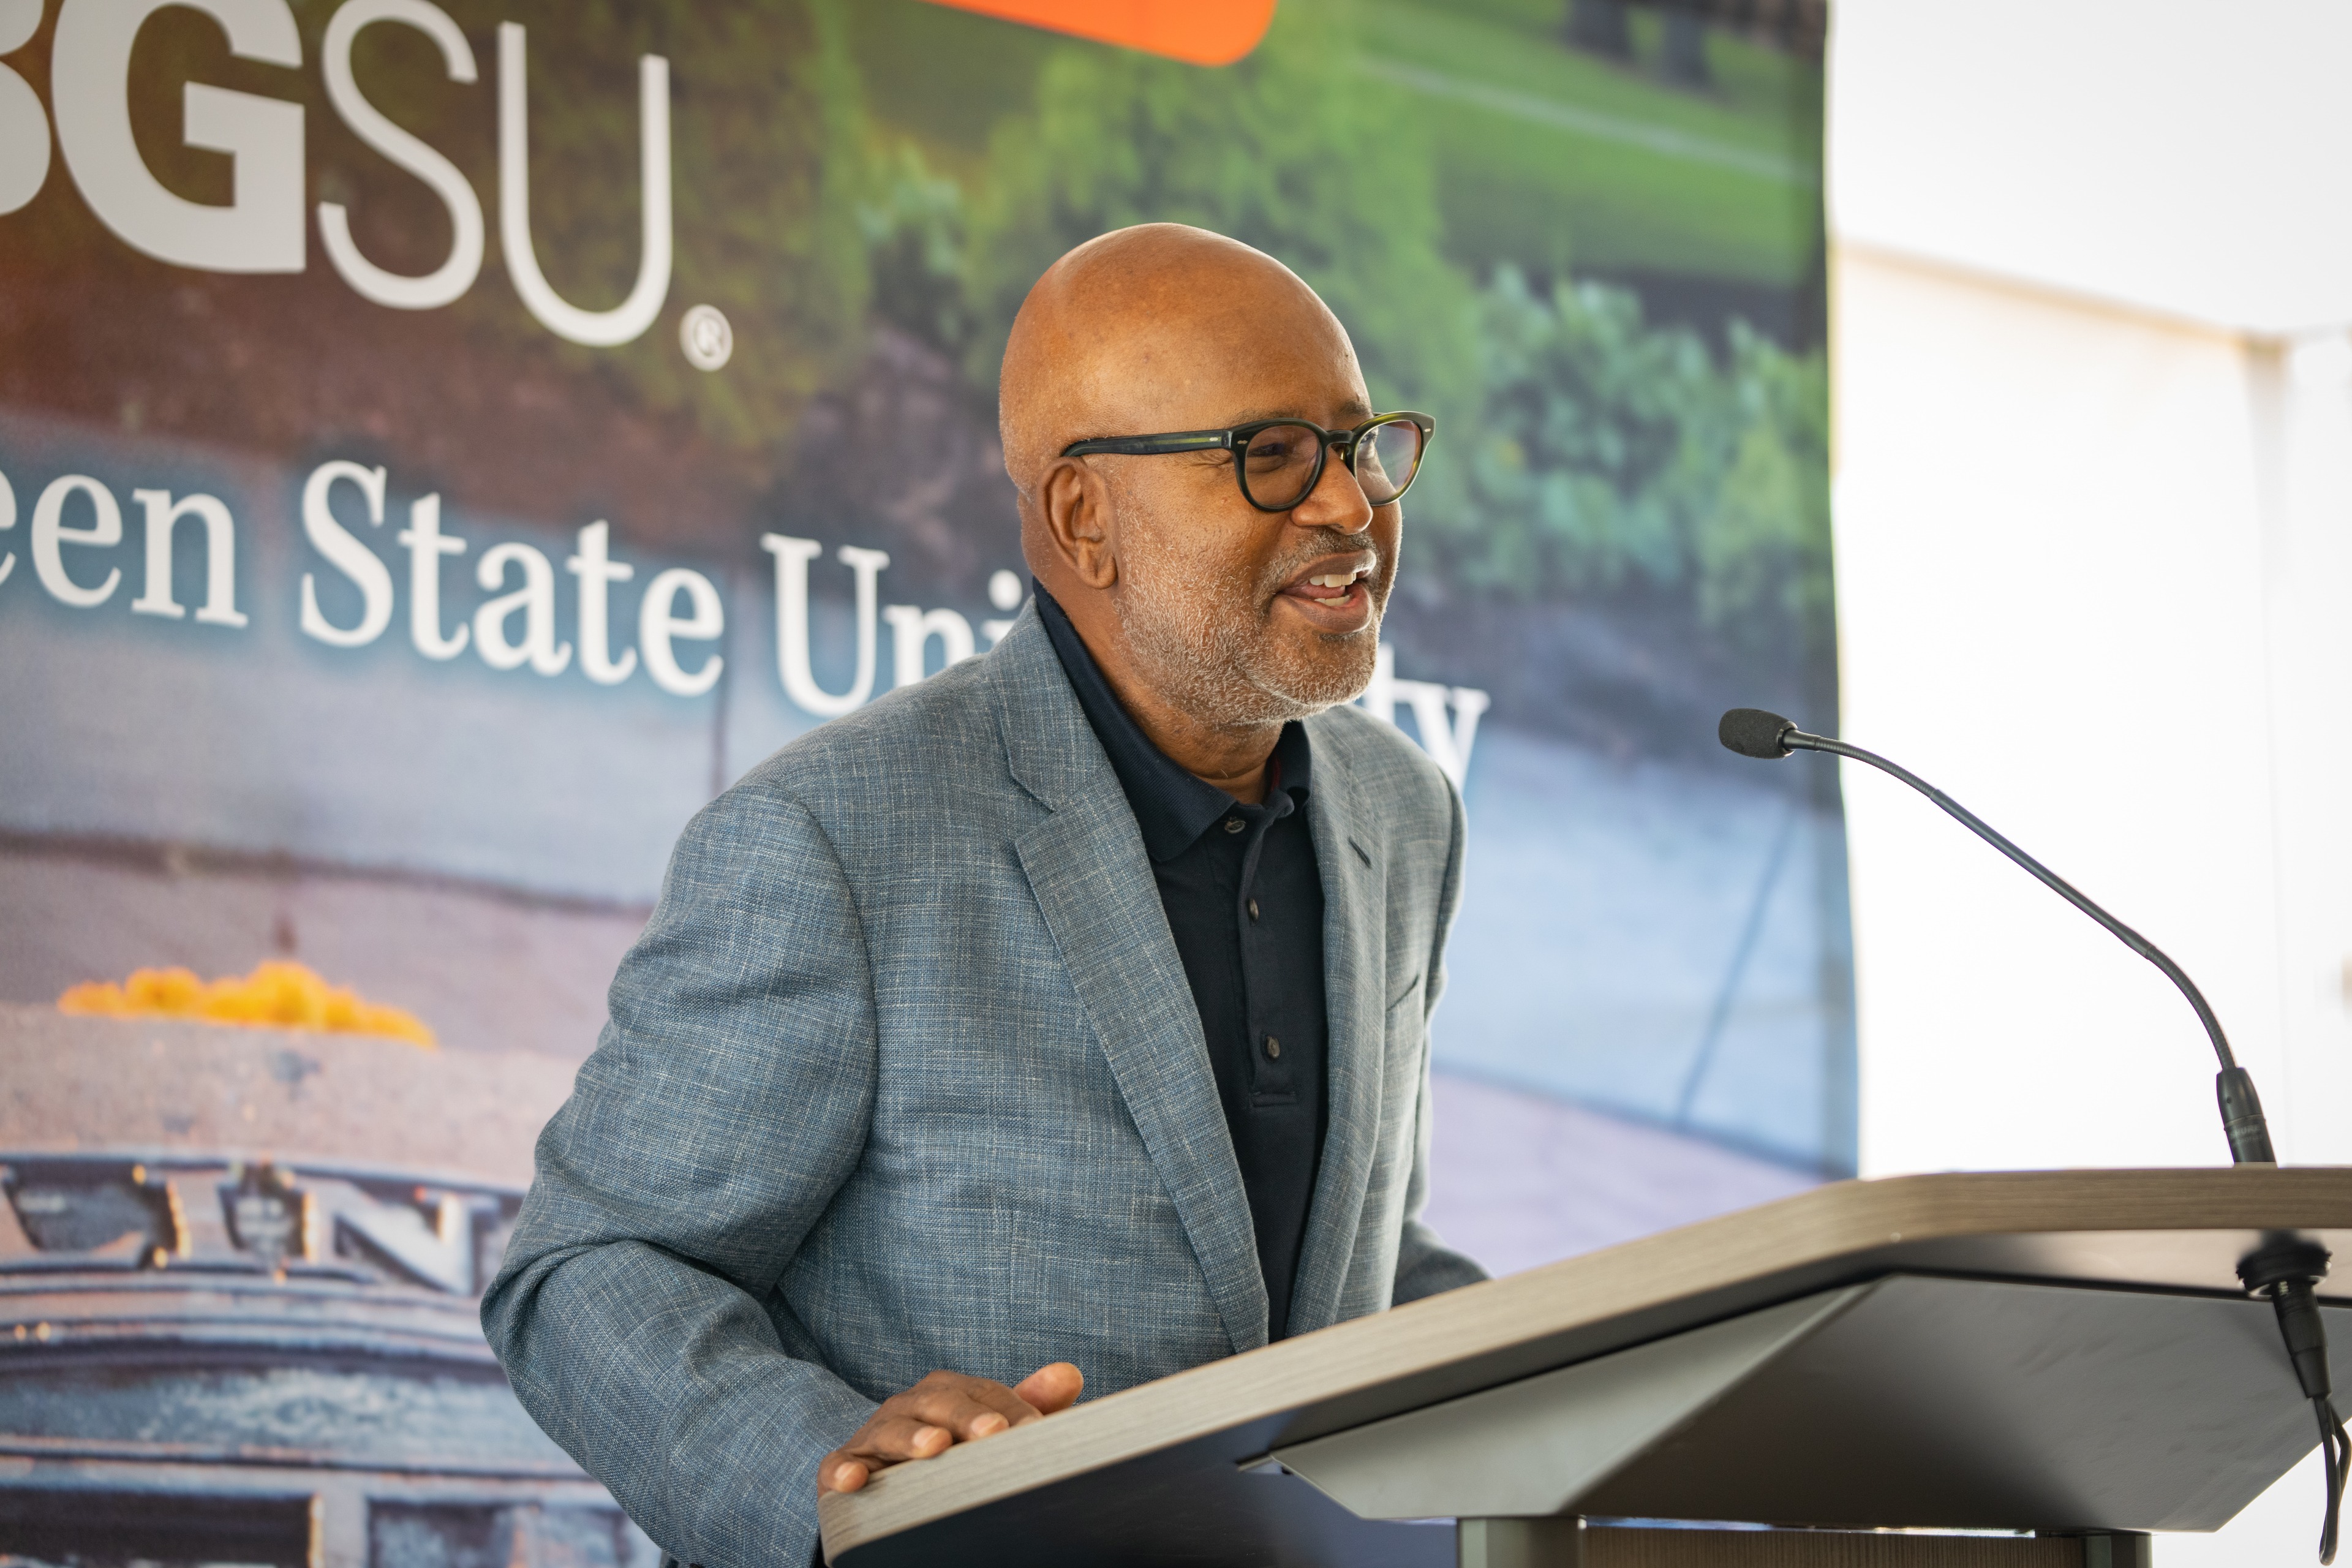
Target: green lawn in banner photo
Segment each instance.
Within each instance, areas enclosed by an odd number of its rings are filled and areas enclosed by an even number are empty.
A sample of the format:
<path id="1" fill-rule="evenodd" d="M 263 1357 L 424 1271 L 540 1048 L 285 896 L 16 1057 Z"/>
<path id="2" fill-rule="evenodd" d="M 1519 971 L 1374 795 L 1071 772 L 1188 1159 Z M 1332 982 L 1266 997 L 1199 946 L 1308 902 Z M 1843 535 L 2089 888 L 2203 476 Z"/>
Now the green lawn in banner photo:
<path id="1" fill-rule="evenodd" d="M 1769 127 L 1794 110 L 1786 122 L 1795 152 L 1819 153 L 1822 72 L 1818 65 L 1710 29 L 1709 65 L 1716 85 L 1702 95 L 1643 79 L 1637 73 L 1658 58 L 1660 22 L 1655 10 L 1638 4 L 1627 12 L 1636 65 L 1631 71 L 1565 47 L 1560 39 L 1570 0 L 1364 0 L 1368 20 L 1382 10 L 1423 12 L 1417 25 L 1435 24 L 1464 40 L 1465 49 L 1486 50 L 1497 79 L 1540 87 L 1551 66 L 1529 50 L 1549 51 L 1591 66 L 1594 74 L 1571 89 L 1597 107 L 1613 107 L 1741 142 L 1778 134 Z M 1745 132 L 1707 112 L 1709 105 L 1749 122 Z M 1689 111 L 1687 120 L 1660 102 L 1660 94 Z"/>
<path id="2" fill-rule="evenodd" d="M 1480 271 L 1507 259 L 1539 268 L 1698 274 L 1792 286 L 1803 280 L 1820 238 L 1821 74 L 1818 66 L 1717 33 L 1708 42 L 1716 89 L 1704 94 L 1668 87 L 1644 73 L 1657 55 L 1654 17 L 1634 15 L 1635 65 L 1623 67 L 1568 47 L 1558 37 L 1564 5 L 1539 0 L 1490 0 L 1475 7 L 1364 0 L 1360 40 L 1365 68 L 1430 106 L 1448 250 Z"/>

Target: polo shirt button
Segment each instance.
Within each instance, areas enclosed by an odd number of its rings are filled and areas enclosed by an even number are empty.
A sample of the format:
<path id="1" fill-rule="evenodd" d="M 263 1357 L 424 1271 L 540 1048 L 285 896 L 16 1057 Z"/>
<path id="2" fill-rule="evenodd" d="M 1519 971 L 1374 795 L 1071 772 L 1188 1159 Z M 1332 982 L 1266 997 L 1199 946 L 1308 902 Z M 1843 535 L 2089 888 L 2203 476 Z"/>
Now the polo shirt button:
<path id="1" fill-rule="evenodd" d="M 1223 824 L 1225 831 L 1231 834 L 1236 834 L 1244 831 L 1244 823 L 1237 817 L 1227 818 Z"/>
<path id="2" fill-rule="evenodd" d="M 1254 921 L 1257 921 L 1260 916 L 1259 903 L 1254 898 L 1247 901 L 1247 912 L 1250 919 Z"/>
<path id="3" fill-rule="evenodd" d="M 1279 1059 L 1281 1053 L 1281 1046 L 1277 1037 L 1271 1036 L 1265 1037 L 1265 1054 L 1269 1059 Z"/>

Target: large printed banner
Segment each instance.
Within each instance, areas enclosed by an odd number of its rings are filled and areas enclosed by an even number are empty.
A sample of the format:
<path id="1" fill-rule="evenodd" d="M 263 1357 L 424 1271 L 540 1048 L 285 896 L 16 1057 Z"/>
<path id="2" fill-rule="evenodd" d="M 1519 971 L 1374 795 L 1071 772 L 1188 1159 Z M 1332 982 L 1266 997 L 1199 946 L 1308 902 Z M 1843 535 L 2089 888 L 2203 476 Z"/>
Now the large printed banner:
<path id="1" fill-rule="evenodd" d="M 668 846 L 695 809 L 792 736 L 992 646 L 1028 594 L 992 401 L 1002 342 L 1029 282 L 1068 246 L 1123 223 L 1173 218 L 1231 233 L 1292 265 L 1350 328 L 1379 404 L 1436 416 L 1369 709 L 1409 733 L 1465 790 L 1470 879 L 1436 1031 L 1441 1204 L 1519 1264 L 1563 1247 L 1582 1195 L 1546 1188 L 1563 1128 L 1647 1128 L 1649 1160 L 1720 1149 L 1797 1181 L 1852 1168 L 1853 1071 L 1842 818 L 1832 773 L 1740 765 L 1714 748 L 1715 713 L 1745 703 L 1834 723 L 1820 191 L 1821 11 L 1806 2 L 1651 10 L 1610 0 L 0 0 L 0 1283 L 34 1280 L 0 1322 L 0 1515 L 41 1561 L 309 1562 L 315 1548 L 373 1563 L 633 1561 L 649 1549 L 506 1398 L 469 1318 L 529 1169 L 529 1140 L 595 1039 L 604 984 L 657 891 Z M 37 1485 L 6 1454 L 57 1460 Z"/>

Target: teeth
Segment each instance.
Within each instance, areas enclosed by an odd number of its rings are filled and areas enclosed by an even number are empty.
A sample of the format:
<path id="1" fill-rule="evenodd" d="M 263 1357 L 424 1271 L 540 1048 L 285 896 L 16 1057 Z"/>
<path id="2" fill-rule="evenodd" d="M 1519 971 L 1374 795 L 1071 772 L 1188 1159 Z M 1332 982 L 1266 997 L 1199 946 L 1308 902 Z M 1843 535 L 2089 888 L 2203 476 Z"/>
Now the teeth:
<path id="1" fill-rule="evenodd" d="M 1331 574 L 1308 578 L 1309 584 L 1328 588 L 1342 588 L 1352 585 L 1356 576 L 1354 572 L 1341 574 Z"/>

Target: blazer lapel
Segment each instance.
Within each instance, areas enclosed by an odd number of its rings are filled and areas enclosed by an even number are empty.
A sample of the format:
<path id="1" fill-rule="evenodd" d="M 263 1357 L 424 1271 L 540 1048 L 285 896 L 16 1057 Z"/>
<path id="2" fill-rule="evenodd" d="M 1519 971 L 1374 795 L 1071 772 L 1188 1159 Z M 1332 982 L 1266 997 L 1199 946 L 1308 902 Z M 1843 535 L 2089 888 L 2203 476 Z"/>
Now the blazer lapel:
<path id="1" fill-rule="evenodd" d="M 1289 1333 L 1305 1333 L 1337 1322 L 1359 1233 L 1382 1117 L 1381 1074 L 1385 1035 L 1385 869 L 1374 802 L 1360 797 L 1338 747 L 1318 735 L 1308 801 L 1308 819 L 1325 895 L 1328 1126 L 1293 1295 Z"/>
<path id="2" fill-rule="evenodd" d="M 1266 1343 L 1268 1307 L 1247 1200 L 1219 1100 L 1197 1011 L 1133 816 L 1121 786 L 1071 689 L 1033 604 L 992 652 L 1000 721 L 1012 773 L 1051 813 L 1014 842 L 1024 869 L 1149 1154 L 1178 1212 L 1235 1352 Z"/>

